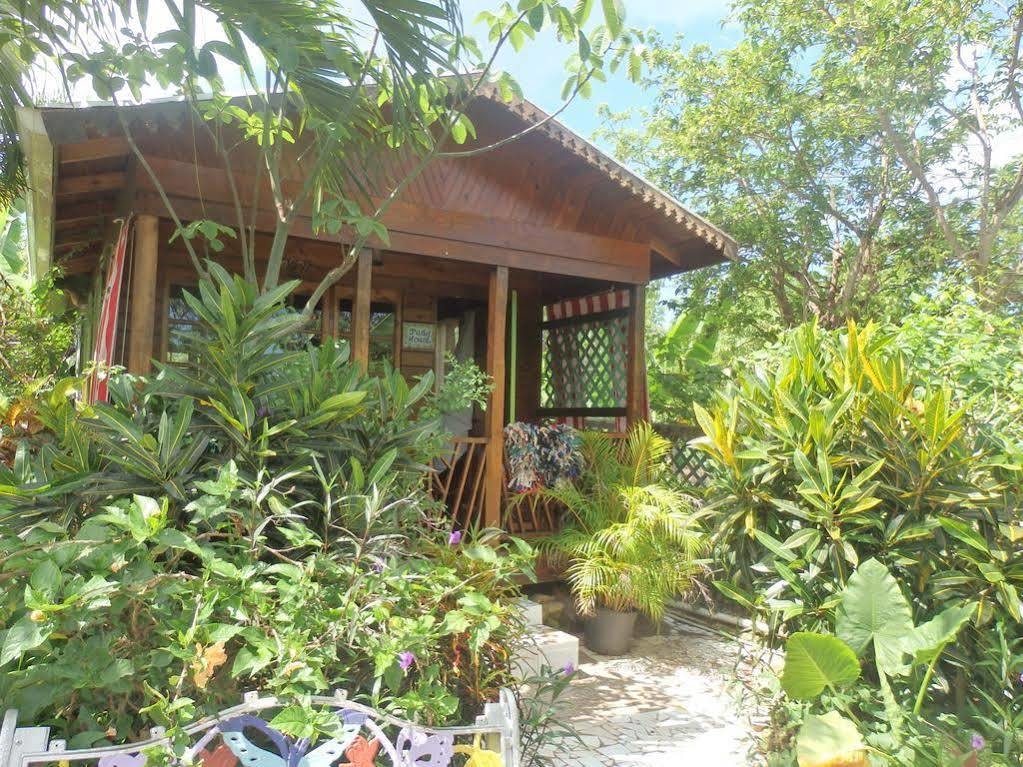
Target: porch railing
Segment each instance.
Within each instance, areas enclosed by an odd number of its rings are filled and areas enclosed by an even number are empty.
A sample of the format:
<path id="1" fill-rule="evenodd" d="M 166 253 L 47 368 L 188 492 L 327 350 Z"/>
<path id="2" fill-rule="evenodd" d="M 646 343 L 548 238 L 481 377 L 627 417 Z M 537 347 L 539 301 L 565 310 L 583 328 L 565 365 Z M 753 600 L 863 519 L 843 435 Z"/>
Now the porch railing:
<path id="1" fill-rule="evenodd" d="M 440 457 L 438 466 L 431 479 L 433 496 L 446 506 L 456 526 L 463 529 L 481 524 L 484 502 L 484 478 L 486 470 L 486 456 L 489 437 L 453 437 L 449 452 Z"/>
<path id="2" fill-rule="evenodd" d="M 433 497 L 446 506 L 455 526 L 462 529 L 482 524 L 484 505 L 484 478 L 486 473 L 488 437 L 453 437 L 448 451 L 440 457 L 430 480 Z M 547 534 L 557 530 L 562 509 L 558 503 L 529 492 L 515 495 L 505 490 L 502 501 L 501 528 L 514 535 L 528 537 Z M 610 437 L 623 446 L 626 435 L 621 433 L 608 433 Z"/>

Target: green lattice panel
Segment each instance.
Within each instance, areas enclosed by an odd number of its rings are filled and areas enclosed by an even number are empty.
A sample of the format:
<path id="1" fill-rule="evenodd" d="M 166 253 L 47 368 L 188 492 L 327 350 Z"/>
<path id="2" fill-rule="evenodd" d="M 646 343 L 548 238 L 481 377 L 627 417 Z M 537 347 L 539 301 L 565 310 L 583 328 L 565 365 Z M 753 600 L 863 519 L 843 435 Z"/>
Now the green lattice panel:
<path id="1" fill-rule="evenodd" d="M 627 373 L 627 333 L 628 321 L 626 317 L 613 318 L 558 326 L 544 330 L 544 371 L 542 393 L 542 406 L 546 408 L 611 408 L 624 407 L 626 403 Z"/>

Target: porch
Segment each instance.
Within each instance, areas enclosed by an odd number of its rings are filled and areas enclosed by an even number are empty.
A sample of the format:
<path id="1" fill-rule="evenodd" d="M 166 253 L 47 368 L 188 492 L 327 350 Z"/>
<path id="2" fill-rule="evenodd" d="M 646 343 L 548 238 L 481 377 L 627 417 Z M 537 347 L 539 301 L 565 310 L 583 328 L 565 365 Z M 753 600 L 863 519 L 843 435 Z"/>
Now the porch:
<path id="1" fill-rule="evenodd" d="M 444 424 L 452 435 L 450 451 L 441 458 L 429 480 L 431 494 L 446 505 L 457 527 L 495 526 L 526 537 L 553 531 L 557 512 L 547 504 L 534 500 L 508 505 L 504 428 L 511 423 L 555 419 L 583 427 L 622 433 L 630 423 L 646 417 L 644 330 L 644 284 L 633 285 L 377 249 L 364 250 L 352 270 L 328 291 L 317 306 L 309 332 L 317 342 L 329 339 L 348 344 L 352 360 L 370 374 L 386 362 L 411 382 L 430 372 L 439 390 L 453 361 L 473 361 L 493 382 L 486 408 L 472 408 Z M 143 214 L 135 218 L 122 335 L 122 353 L 114 360 L 134 372 L 148 372 L 154 360 L 174 363 L 185 353 L 180 340 L 198 320 L 182 297 L 185 290 L 194 290 L 195 278 L 185 253 L 171 242 L 172 224 Z M 284 277 L 302 281 L 292 300 L 301 307 L 337 255 L 334 245 L 297 238 L 285 258 Z M 151 304 L 141 283 L 145 273 L 153 273 L 152 315 L 134 308 Z M 230 244 L 219 260 L 229 269 L 235 264 Z M 155 266 L 146 267 L 146 258 L 155 258 Z"/>

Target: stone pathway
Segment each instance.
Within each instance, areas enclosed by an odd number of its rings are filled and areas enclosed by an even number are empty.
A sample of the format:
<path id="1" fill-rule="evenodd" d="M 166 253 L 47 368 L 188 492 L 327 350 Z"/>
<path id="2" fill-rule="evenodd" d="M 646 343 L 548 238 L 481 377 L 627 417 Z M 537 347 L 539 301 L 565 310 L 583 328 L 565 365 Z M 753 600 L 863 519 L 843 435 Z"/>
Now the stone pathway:
<path id="1" fill-rule="evenodd" d="M 554 763 L 566 767 L 671 767 L 694 764 L 727 767 L 746 764 L 748 730 L 725 686 L 734 675 L 737 644 L 697 629 L 692 632 L 675 630 L 668 634 L 637 639 L 629 656 L 611 659 L 580 649 L 580 666 L 567 691 L 556 701 L 560 719 L 574 728 L 583 743 L 570 740 L 561 744 Z"/>

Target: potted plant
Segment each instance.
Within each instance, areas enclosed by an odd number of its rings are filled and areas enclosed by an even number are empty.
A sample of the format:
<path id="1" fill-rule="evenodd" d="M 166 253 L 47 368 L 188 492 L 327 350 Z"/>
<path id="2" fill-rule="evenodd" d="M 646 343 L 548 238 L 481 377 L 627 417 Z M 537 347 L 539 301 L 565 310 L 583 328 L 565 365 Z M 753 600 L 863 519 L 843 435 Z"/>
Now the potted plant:
<path id="1" fill-rule="evenodd" d="M 667 483 L 670 443 L 645 423 L 636 425 L 623 441 L 606 434 L 591 432 L 582 434 L 581 447 L 584 463 L 580 477 L 572 484 L 535 491 L 539 496 L 555 501 L 563 507 L 561 530 L 537 542 L 552 564 L 564 566 L 580 614 L 585 618 L 585 645 L 601 654 L 616 655 L 628 652 L 638 612 L 659 623 L 668 600 L 689 590 L 700 567 L 699 556 L 704 547 L 704 536 L 695 522 L 693 499 Z"/>

